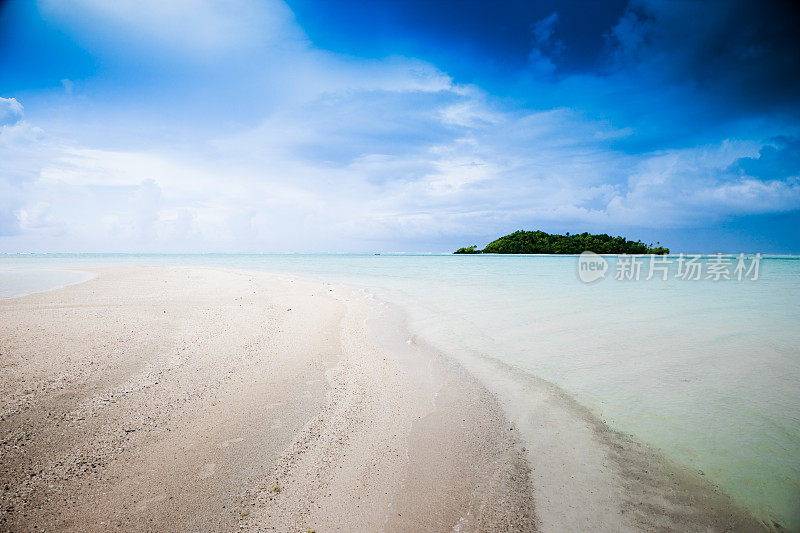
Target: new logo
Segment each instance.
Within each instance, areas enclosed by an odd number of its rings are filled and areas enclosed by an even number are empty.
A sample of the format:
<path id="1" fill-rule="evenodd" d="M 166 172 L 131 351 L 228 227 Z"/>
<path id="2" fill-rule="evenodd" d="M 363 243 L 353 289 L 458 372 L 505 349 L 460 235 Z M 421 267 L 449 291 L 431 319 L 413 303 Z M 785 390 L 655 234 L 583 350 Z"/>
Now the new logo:
<path id="1" fill-rule="evenodd" d="M 585 283 L 590 283 L 604 278 L 608 270 L 608 263 L 603 257 L 590 251 L 585 251 L 579 255 L 578 266 L 578 275 L 580 280 Z"/>

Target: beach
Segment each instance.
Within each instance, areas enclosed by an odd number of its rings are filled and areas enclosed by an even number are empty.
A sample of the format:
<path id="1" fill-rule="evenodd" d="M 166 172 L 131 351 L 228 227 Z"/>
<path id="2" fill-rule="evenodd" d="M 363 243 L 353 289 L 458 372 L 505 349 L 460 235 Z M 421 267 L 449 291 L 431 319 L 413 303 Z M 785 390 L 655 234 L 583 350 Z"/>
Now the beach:
<path id="1" fill-rule="evenodd" d="M 112 266 L 84 268 L 95 275 L 91 280 L 58 289 L 0 301 L 0 454 L 2 491 L 0 529 L 9 531 L 137 529 L 158 531 L 245 530 L 310 531 L 756 531 L 764 528 L 702 474 L 677 464 L 635 438 L 616 431 L 550 383 L 478 354 L 452 354 L 410 333 L 403 310 L 356 287 L 258 271 L 182 266 Z"/>

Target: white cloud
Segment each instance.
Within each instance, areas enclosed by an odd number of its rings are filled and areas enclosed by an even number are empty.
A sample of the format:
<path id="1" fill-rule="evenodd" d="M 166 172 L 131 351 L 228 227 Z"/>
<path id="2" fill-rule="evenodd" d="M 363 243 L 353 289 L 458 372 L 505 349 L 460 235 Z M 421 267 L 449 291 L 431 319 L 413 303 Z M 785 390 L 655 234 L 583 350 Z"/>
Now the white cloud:
<path id="1" fill-rule="evenodd" d="M 39 202 L 24 209 L 20 209 L 15 213 L 19 221 L 20 230 L 27 231 L 52 230 L 57 234 L 63 233 L 63 228 L 62 223 L 53 218 L 50 204 L 46 202 Z"/>
<path id="2" fill-rule="evenodd" d="M 65 92 L 69 97 L 73 94 L 75 86 L 75 83 L 71 80 L 67 78 L 65 78 L 61 80 L 62 87 L 63 87 Z"/>
<path id="3" fill-rule="evenodd" d="M 16 124 L 22 120 L 23 116 L 23 106 L 14 98 L 4 98 L 0 97 L 0 128 L 5 128 Z"/>
<path id="4" fill-rule="evenodd" d="M 702 188 L 691 195 L 694 203 L 707 209 L 710 207 L 731 215 L 748 214 L 775 213 L 800 209 L 800 178 L 792 177 L 785 180 L 776 180 L 762 181 L 754 179 L 743 178 L 730 183 L 722 183 L 715 187 Z"/>
<path id="5" fill-rule="evenodd" d="M 800 206 L 797 183 L 732 182 L 724 170 L 738 158 L 758 154 L 758 144 L 730 141 L 718 146 L 662 152 L 643 157 L 625 155 L 603 145 L 615 130 L 605 123 L 591 121 L 567 110 L 517 114 L 488 108 L 481 97 L 447 91 L 440 97 L 426 102 L 425 107 L 409 111 L 409 132 L 419 124 L 441 131 L 429 139 L 385 145 L 372 139 L 382 131 L 403 133 L 404 127 L 382 125 L 380 114 L 348 121 L 344 112 L 336 124 L 329 113 L 316 114 L 315 105 L 288 107 L 251 131 L 209 143 L 210 149 L 132 152 L 77 148 L 64 150 L 45 165 L 29 196 L 49 199 L 58 218 L 67 220 L 75 231 L 81 231 L 81 221 L 92 218 L 110 221 L 106 235 L 91 227 L 91 238 L 99 242 L 123 242 L 135 249 L 178 246 L 292 251 L 322 249 L 359 249 L 367 239 L 390 239 L 399 234 L 412 241 L 473 232 L 497 233 L 499 227 L 521 227 L 534 223 L 576 223 L 585 225 L 688 226 L 736 212 L 773 212 Z M 386 92 L 352 93 L 319 95 L 332 110 L 349 110 L 354 100 L 367 107 L 384 98 Z M 61 194 L 62 199 L 80 197 L 95 205 L 88 210 L 73 210 L 55 200 Z M 460 106 L 481 120 L 453 120 L 449 110 Z M 344 158 L 337 145 L 362 138 L 366 141 Z M 332 160 L 314 150 L 332 144 L 336 147 Z M 396 109 L 376 108 L 395 121 Z"/>

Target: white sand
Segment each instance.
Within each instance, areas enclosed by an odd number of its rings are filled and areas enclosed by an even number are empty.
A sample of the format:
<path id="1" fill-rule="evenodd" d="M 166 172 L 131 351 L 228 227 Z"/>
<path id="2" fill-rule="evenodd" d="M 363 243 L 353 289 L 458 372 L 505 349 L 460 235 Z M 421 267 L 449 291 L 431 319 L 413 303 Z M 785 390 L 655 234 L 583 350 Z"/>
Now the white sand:
<path id="1" fill-rule="evenodd" d="M 547 385 L 481 358 L 459 358 L 465 366 L 408 339 L 394 310 L 361 297 L 356 291 L 259 273 L 193 268 L 116 267 L 96 269 L 97 277 L 85 283 L 0 303 L 0 531 L 140 529 L 164 531 L 244 529 L 290 531 L 497 531 L 750 530 L 758 527 L 705 482 L 670 465 L 651 451 L 608 430 Z"/>

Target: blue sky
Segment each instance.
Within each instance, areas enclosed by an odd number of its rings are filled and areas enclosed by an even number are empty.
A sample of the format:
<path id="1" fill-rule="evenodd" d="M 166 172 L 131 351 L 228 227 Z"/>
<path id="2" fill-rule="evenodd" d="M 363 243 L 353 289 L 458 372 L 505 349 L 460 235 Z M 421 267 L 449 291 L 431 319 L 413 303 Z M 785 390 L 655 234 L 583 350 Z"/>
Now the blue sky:
<path id="1" fill-rule="evenodd" d="M 500 2 L 417 0 L 329 1 L 93 0 L 0 0 L 0 251 L 243 252 L 280 251 L 448 251 L 465 244 L 482 244 L 517 229 L 606 232 L 668 245 L 675 251 L 800 253 L 800 41 L 795 30 L 800 19 L 791 2 L 684 1 L 516 1 Z"/>

